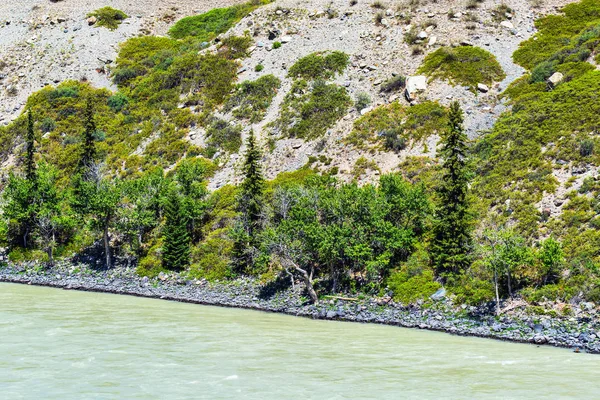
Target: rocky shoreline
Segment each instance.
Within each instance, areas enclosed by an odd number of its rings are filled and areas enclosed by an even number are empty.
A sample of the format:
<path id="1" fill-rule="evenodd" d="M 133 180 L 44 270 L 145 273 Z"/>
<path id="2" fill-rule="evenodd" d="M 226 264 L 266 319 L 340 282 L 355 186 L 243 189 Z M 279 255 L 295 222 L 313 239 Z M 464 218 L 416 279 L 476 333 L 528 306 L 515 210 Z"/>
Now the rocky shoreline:
<path id="1" fill-rule="evenodd" d="M 555 317 L 532 315 L 514 312 L 497 317 L 487 309 L 452 305 L 450 301 L 442 300 L 426 306 L 411 305 L 407 306 L 387 299 L 367 298 L 342 298 L 332 297 L 312 306 L 302 295 L 302 288 L 296 285 L 295 289 L 274 290 L 251 279 L 240 279 L 225 283 L 211 283 L 204 281 L 193 281 L 161 275 L 161 279 L 139 278 L 129 267 L 103 271 L 81 270 L 72 266 L 47 269 L 11 265 L 0 267 L 0 282 L 45 286 L 66 289 L 128 295 L 215 306 L 243 308 L 318 319 L 381 324 L 446 332 L 452 334 L 568 348 L 578 351 L 600 354 L 600 322 L 596 316 L 596 309 L 587 310 L 579 315 L 567 317 Z"/>

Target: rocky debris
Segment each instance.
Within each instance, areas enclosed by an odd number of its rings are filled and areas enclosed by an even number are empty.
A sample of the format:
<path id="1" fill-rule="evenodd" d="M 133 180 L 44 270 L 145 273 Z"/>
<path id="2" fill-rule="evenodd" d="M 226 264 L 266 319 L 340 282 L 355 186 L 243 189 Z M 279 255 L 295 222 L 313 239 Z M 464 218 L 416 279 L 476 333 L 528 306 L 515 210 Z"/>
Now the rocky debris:
<path id="1" fill-rule="evenodd" d="M 507 29 L 512 31 L 514 29 L 514 25 L 509 21 L 502 21 L 499 25 Z"/>
<path id="2" fill-rule="evenodd" d="M 406 83 L 405 94 L 408 101 L 412 101 L 416 100 L 418 94 L 427 90 L 427 78 L 424 76 L 411 76 L 406 79 Z"/>
<path id="3" fill-rule="evenodd" d="M 97 22 L 97 18 L 94 16 L 88 17 L 86 21 L 89 26 L 95 25 Z"/>

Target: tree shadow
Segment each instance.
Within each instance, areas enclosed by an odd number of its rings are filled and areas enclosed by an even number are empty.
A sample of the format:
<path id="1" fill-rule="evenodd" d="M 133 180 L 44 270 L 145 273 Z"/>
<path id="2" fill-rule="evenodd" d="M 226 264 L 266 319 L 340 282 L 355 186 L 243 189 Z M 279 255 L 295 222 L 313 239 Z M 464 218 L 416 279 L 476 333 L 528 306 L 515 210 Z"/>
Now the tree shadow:
<path id="1" fill-rule="evenodd" d="M 263 300 L 267 300 L 273 297 L 278 293 L 286 290 L 291 287 L 290 277 L 284 274 L 279 274 L 276 279 L 267 283 L 261 287 L 259 292 L 258 297 Z"/>

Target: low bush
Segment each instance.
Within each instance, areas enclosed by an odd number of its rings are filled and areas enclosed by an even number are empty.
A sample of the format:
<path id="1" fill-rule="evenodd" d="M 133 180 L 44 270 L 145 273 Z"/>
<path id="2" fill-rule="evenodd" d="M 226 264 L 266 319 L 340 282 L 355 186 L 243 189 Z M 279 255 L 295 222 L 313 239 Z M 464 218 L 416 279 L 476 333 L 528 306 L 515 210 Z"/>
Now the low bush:
<path id="1" fill-rule="evenodd" d="M 328 79 L 332 78 L 337 74 L 341 74 L 346 68 L 349 61 L 349 57 L 347 54 L 340 51 L 327 52 L 329 53 L 318 52 L 310 54 L 300 59 L 289 69 L 288 76 L 295 78 L 301 78 L 309 80 L 324 79 Z"/>
<path id="2" fill-rule="evenodd" d="M 97 19 L 96 26 L 106 27 L 111 30 L 116 30 L 122 22 L 124 20 L 128 18 L 127 14 L 120 10 L 115 9 L 107 6 L 99 9 L 93 12 L 88 14 L 88 17 L 94 17 Z"/>
<path id="3" fill-rule="evenodd" d="M 470 46 L 463 46 L 455 48 L 443 47 L 426 56 L 423 63 L 417 72 L 425 74 L 433 79 L 440 79 L 447 80 L 453 84 L 463 85 L 475 90 L 478 83 L 482 83 L 490 85 L 494 82 L 501 81 L 506 76 L 495 56 L 485 50 L 478 47 Z"/>
<path id="4" fill-rule="evenodd" d="M 264 117 L 269 107 L 281 84 L 281 81 L 273 75 L 265 75 L 254 81 L 245 81 L 238 85 L 234 93 L 229 99 L 225 105 L 225 111 L 231 111 L 234 116 L 239 119 L 248 120 L 252 123 L 260 122 Z"/>
<path id="5" fill-rule="evenodd" d="M 345 88 L 334 84 L 329 84 L 320 80 L 310 83 L 305 80 L 301 79 L 295 81 L 285 98 L 280 110 L 280 114 L 277 120 L 271 126 L 284 136 L 308 139 L 315 139 L 324 135 L 328 129 L 334 126 L 336 122 L 344 116 L 352 102 Z"/>

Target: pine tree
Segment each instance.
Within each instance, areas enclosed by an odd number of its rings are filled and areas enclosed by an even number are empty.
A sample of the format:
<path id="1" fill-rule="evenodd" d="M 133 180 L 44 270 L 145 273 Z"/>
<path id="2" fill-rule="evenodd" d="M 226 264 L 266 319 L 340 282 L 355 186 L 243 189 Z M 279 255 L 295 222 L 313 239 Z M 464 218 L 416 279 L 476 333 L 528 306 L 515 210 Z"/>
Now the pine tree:
<path id="1" fill-rule="evenodd" d="M 190 259 L 190 240 L 187 228 L 188 217 L 185 212 L 182 206 L 180 197 L 176 190 L 171 189 L 167 197 L 164 211 L 165 215 L 165 224 L 163 230 L 163 237 L 164 241 L 163 248 L 163 265 L 166 269 L 178 271 L 183 269 L 189 265 Z"/>
<path id="2" fill-rule="evenodd" d="M 96 125 L 94 119 L 94 113 L 92 101 L 88 97 L 85 113 L 85 126 L 83 146 L 82 153 L 79 166 L 80 170 L 85 170 L 95 161 L 96 153 L 95 143 Z"/>
<path id="3" fill-rule="evenodd" d="M 472 237 L 471 238 L 472 228 L 468 197 L 469 174 L 467 164 L 467 138 L 463 128 L 463 114 L 458 102 L 453 102 L 450 108 L 448 129 L 443 139 L 441 154 L 444 172 L 442 182 L 437 191 L 440 205 L 437 210 L 437 217 L 431 249 L 433 259 L 439 274 L 459 273 L 469 266 L 471 259 Z"/>
<path id="4" fill-rule="evenodd" d="M 28 181 L 35 187 L 36 175 L 35 152 L 35 136 L 33 118 L 31 110 L 29 110 L 28 115 L 28 123 L 26 141 L 25 171 L 25 176 Z"/>

